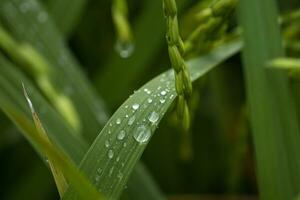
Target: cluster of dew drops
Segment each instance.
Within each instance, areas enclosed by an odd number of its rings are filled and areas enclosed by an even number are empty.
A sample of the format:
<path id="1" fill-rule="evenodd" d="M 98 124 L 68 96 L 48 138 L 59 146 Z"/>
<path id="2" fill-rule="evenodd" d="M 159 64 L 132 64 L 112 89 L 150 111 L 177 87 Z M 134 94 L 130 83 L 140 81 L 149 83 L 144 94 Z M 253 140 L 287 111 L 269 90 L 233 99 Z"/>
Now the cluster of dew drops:
<path id="1" fill-rule="evenodd" d="M 49 18 L 47 12 L 43 11 L 40 11 L 40 9 L 38 5 L 35 1 L 31 0 L 23 0 L 19 5 L 19 9 L 21 13 L 34 12 L 38 11 L 36 18 L 38 22 L 43 23 L 45 23 L 48 19 Z"/>
<path id="2" fill-rule="evenodd" d="M 110 122 L 109 126 L 112 127 L 114 123 L 117 125 L 121 125 L 124 120 L 126 120 L 126 125 L 131 126 L 134 124 L 138 125 L 136 129 L 133 132 L 132 136 L 134 140 L 140 145 L 146 144 L 151 137 L 152 131 L 151 126 L 156 127 L 161 117 L 159 111 L 153 110 L 143 119 L 141 121 L 137 120 L 136 113 L 145 109 L 150 105 L 153 104 L 156 109 L 160 108 L 167 100 L 172 101 L 175 97 L 175 89 L 170 78 L 172 74 L 168 72 L 169 76 L 164 73 L 160 78 L 161 86 L 157 86 L 156 90 L 151 91 L 150 89 L 144 88 L 134 92 L 138 93 L 142 92 L 146 94 L 147 98 L 143 104 L 136 103 L 125 105 L 126 113 L 123 119 L 118 117 L 114 122 Z M 111 148 L 110 140 L 106 140 L 104 145 L 107 149 L 108 147 L 107 156 L 110 159 L 114 159 L 115 155 L 113 148 Z M 119 142 L 123 141 L 128 135 L 125 130 L 120 130 L 116 137 Z M 97 171 L 97 174 L 94 181 L 98 182 L 103 171 L 100 167 Z M 122 179 L 123 175 L 120 171 L 117 175 L 118 179 Z M 109 171 L 109 177 L 113 172 L 115 167 L 111 167 Z M 127 144 L 125 141 L 122 146 L 127 148 Z M 116 161 L 119 162 L 120 156 L 116 157 Z M 112 134 L 111 130 L 108 130 L 108 134 Z M 124 163 L 121 163 L 122 167 L 124 166 Z"/>

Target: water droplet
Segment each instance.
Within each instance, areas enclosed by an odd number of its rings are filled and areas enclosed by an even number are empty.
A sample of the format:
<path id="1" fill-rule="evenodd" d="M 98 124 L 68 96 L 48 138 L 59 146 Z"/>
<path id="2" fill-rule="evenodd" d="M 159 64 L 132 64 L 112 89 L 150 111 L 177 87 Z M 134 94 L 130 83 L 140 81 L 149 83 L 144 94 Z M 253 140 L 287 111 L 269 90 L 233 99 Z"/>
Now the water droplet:
<path id="1" fill-rule="evenodd" d="M 126 134 L 127 133 L 123 130 L 121 130 L 117 137 L 118 140 L 123 140 L 125 138 Z"/>
<path id="2" fill-rule="evenodd" d="M 145 88 L 144 91 L 145 92 L 148 94 L 151 94 L 151 91 L 149 89 Z"/>
<path id="3" fill-rule="evenodd" d="M 116 124 L 121 124 L 121 119 L 119 117 L 116 121 Z"/>
<path id="4" fill-rule="evenodd" d="M 134 110 L 138 110 L 139 106 L 140 105 L 136 103 L 132 105 L 132 107 Z"/>
<path id="5" fill-rule="evenodd" d="M 149 115 L 148 120 L 152 123 L 156 123 L 157 122 L 159 118 L 159 114 L 156 112 L 154 111 Z"/>
<path id="6" fill-rule="evenodd" d="M 135 132 L 133 134 L 134 139 L 138 142 L 140 143 L 144 143 L 148 141 L 151 135 L 151 131 L 150 130 L 147 126 L 143 125 L 139 126 Z"/>
<path id="7" fill-rule="evenodd" d="M 128 125 L 130 126 L 134 123 L 135 119 L 135 118 L 134 114 L 128 121 Z"/>
<path id="8" fill-rule="evenodd" d="M 164 96 L 165 95 L 168 93 L 164 90 L 159 93 Z"/>
<path id="9" fill-rule="evenodd" d="M 134 44 L 130 42 L 126 42 L 118 41 L 117 42 L 115 46 L 115 49 L 119 54 L 122 58 L 127 58 L 131 56 L 134 51 Z"/>
<path id="10" fill-rule="evenodd" d="M 160 99 L 160 103 L 163 103 L 161 104 L 165 103 L 165 99 Z"/>
<path id="11" fill-rule="evenodd" d="M 108 157 L 109 159 L 113 158 L 114 154 L 113 150 L 109 150 L 108 153 Z"/>
<path id="12" fill-rule="evenodd" d="M 123 147 L 126 147 L 127 145 L 126 141 L 123 145 Z"/>
<path id="13" fill-rule="evenodd" d="M 46 22 L 48 18 L 48 14 L 45 12 L 40 12 L 37 17 L 37 18 L 40 23 L 42 23 Z"/>
<path id="14" fill-rule="evenodd" d="M 110 145 L 108 140 L 105 141 L 105 146 L 108 148 Z"/>
<path id="15" fill-rule="evenodd" d="M 174 94 L 170 95 L 170 99 L 171 99 L 175 96 L 173 95 Z"/>
<path id="16" fill-rule="evenodd" d="M 125 117 L 128 118 L 129 117 L 126 113 Z"/>
<path id="17" fill-rule="evenodd" d="M 147 101 L 148 103 L 152 103 L 153 100 L 150 98 L 148 98 Z"/>
<path id="18" fill-rule="evenodd" d="M 118 163 L 120 159 L 119 155 L 116 159 L 116 160 Z"/>

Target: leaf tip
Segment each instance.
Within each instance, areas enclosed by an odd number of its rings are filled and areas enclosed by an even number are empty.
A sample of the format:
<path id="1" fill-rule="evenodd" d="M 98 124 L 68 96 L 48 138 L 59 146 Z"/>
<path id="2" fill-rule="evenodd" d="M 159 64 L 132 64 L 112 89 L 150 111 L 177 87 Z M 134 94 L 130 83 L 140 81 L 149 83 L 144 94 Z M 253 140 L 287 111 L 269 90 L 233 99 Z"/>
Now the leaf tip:
<path id="1" fill-rule="evenodd" d="M 22 81 L 22 84 L 23 92 L 27 102 L 32 113 L 33 115 L 35 112 L 35 110 L 33 106 L 32 102 L 29 97 L 24 84 Z"/>

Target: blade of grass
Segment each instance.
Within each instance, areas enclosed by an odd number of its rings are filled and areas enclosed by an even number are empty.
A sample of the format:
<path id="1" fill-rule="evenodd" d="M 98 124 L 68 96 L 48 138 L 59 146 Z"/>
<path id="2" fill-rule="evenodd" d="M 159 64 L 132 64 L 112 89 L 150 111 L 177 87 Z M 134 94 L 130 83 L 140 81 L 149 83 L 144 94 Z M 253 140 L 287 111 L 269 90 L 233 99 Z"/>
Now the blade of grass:
<path id="1" fill-rule="evenodd" d="M 295 103 L 291 97 L 286 73 L 272 70 L 266 70 L 266 65 L 270 60 L 284 55 L 281 40 L 277 19 L 277 11 L 275 1 L 271 0 L 241 0 L 239 10 L 240 22 L 244 32 L 245 45 L 243 54 L 244 66 L 246 76 L 247 90 L 250 107 L 251 119 L 257 164 L 258 168 L 257 170 L 261 199 L 285 200 L 294 198 L 300 186 L 300 160 L 298 155 L 300 151 L 300 137 L 296 111 Z"/>
<path id="2" fill-rule="evenodd" d="M 141 200 L 139 199 L 148 200 L 162 200 L 166 199 L 165 197 L 161 195 L 161 193 L 162 192 L 158 191 L 158 188 L 154 186 L 157 184 L 153 182 L 152 178 L 148 172 L 144 165 L 139 162 L 134 169 L 131 175 L 130 176 L 130 181 L 126 182 L 128 187 L 126 191 L 125 196 L 130 200 Z M 139 179 L 144 179 L 143 183 L 147 185 L 147 187 L 137 187 L 136 188 L 137 184 L 135 184 L 143 181 Z"/>
<path id="3" fill-rule="evenodd" d="M 70 34 L 72 30 L 73 30 L 80 18 L 80 16 L 84 10 L 88 0 L 49 0 L 45 2 L 45 6 L 52 17 L 61 33 L 65 36 L 71 35 Z M 65 12 L 67 8 L 68 12 Z"/>
<path id="4" fill-rule="evenodd" d="M 60 115 L 56 113 L 53 109 L 41 95 L 38 91 L 33 85 L 20 71 L 16 70 L 16 67 L 8 61 L 0 54 L 0 83 L 0 99 L 5 100 L 11 102 L 19 112 L 24 114 L 29 118 L 31 116 L 24 101 L 22 101 L 22 92 L 20 89 L 20 85 L 23 81 L 27 86 L 28 90 L 33 93 L 31 95 L 34 102 L 37 102 L 37 108 L 42 111 L 41 116 L 45 124 L 49 139 L 62 149 L 75 163 L 79 163 L 85 152 L 88 147 L 87 143 L 72 134 L 72 130 Z M 1 110 L 5 109 L 5 105 L 0 105 Z"/>
<path id="5" fill-rule="evenodd" d="M 176 97 L 173 72 L 171 70 L 158 76 L 149 82 L 132 95 L 115 113 L 98 136 L 80 164 L 80 168 L 100 191 L 109 199 L 117 199 L 124 187 L 128 177 L 145 148 L 151 136 L 157 127 L 160 121 Z M 193 60 L 189 62 L 190 69 L 192 76 L 192 81 L 204 75 L 225 59 L 239 51 L 241 47 L 240 41 L 236 41 L 226 45 L 201 58 Z M 67 190 L 63 199 L 76 199 L 77 195 L 75 190 L 72 187 Z"/>
<path id="6" fill-rule="evenodd" d="M 0 18 L 12 33 L 16 39 L 29 43 L 40 52 L 53 68 L 53 73 L 51 77 L 52 83 L 54 85 L 58 88 L 63 89 L 70 99 L 72 99 L 78 113 L 80 113 L 80 120 L 83 126 L 82 131 L 85 137 L 90 142 L 94 139 L 98 131 L 108 119 L 107 110 L 103 102 L 95 93 L 80 69 L 80 66 L 65 45 L 62 37 L 49 16 L 36 0 L 4 0 L 0 2 Z M 24 4 L 30 4 L 29 8 L 25 11 L 21 9 Z M 41 20 L 39 16 L 48 16 L 46 19 Z"/>
<path id="7" fill-rule="evenodd" d="M 70 182 L 70 184 L 75 188 L 79 195 L 83 199 L 103 199 L 97 191 L 89 182 L 78 170 L 68 157 L 60 151 L 54 146 L 43 136 L 44 132 L 40 122 L 37 115 L 33 109 L 31 101 L 27 99 L 30 106 L 33 117 L 36 125 L 36 129 L 33 128 L 30 121 L 28 121 L 25 115 L 18 112 L 14 107 L 14 106 L 7 102 L 5 106 L 4 112 L 18 123 L 23 124 L 27 124 L 24 126 L 30 127 L 31 131 L 27 131 L 27 136 L 36 148 L 49 158 L 54 165 L 58 167 L 64 174 Z"/>

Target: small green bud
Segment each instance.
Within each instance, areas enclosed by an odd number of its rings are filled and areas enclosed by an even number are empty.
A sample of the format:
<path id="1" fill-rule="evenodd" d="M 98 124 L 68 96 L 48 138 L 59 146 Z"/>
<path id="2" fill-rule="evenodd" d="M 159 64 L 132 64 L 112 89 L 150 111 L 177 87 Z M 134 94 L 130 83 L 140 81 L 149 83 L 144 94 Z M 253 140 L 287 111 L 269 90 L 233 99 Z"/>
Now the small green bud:
<path id="1" fill-rule="evenodd" d="M 179 73 L 175 75 L 175 85 L 176 91 L 178 95 L 182 95 L 184 91 L 184 87 L 182 79 L 182 71 L 179 72 Z"/>
<path id="2" fill-rule="evenodd" d="M 184 69 L 182 74 L 183 76 L 182 78 L 184 86 L 184 91 L 186 97 L 187 95 L 187 97 L 191 95 L 192 91 L 192 80 L 191 82 L 189 71 L 186 69 Z"/>
<path id="3" fill-rule="evenodd" d="M 183 129 L 186 131 L 188 131 L 190 127 L 190 119 L 189 110 L 186 100 L 184 105 L 183 112 L 183 121 L 182 119 L 183 123 Z"/>
<path id="4" fill-rule="evenodd" d="M 176 46 L 169 46 L 168 49 L 170 60 L 172 65 L 174 69 L 177 73 L 180 71 L 181 71 L 183 63 L 183 59 L 181 55 Z"/>
<path id="5" fill-rule="evenodd" d="M 179 97 L 178 95 L 177 108 L 178 116 L 180 119 L 181 120 L 182 120 L 184 112 L 185 107 L 185 103 L 186 103 L 184 98 L 181 94 Z"/>

